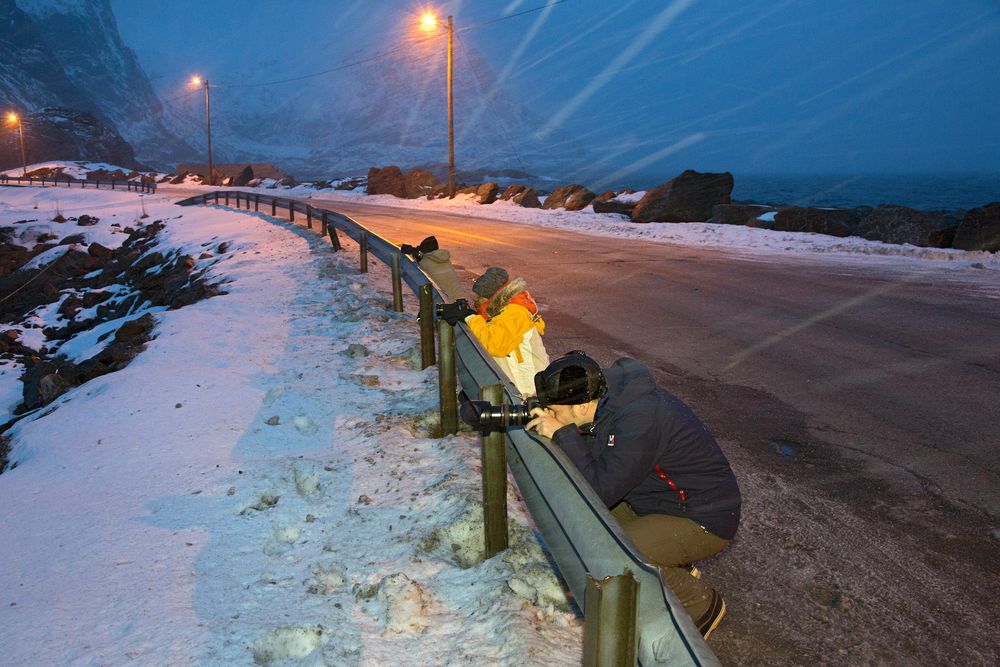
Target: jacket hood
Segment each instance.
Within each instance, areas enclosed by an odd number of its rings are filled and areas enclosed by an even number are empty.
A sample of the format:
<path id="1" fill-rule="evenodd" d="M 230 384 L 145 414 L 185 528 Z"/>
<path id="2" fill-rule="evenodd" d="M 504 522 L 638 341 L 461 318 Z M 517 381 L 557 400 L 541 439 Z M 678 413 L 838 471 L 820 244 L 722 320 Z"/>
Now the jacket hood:
<path id="1" fill-rule="evenodd" d="M 494 317 L 500 313 L 511 301 L 514 297 L 526 291 L 526 283 L 523 278 L 515 277 L 499 289 L 497 293 L 488 301 L 485 308 L 485 312 L 488 317 Z M 534 302 L 529 295 L 527 296 L 533 306 Z M 536 305 L 532 314 L 538 313 Z M 532 310 L 529 306 L 529 311 Z"/>
<path id="2" fill-rule="evenodd" d="M 609 367 L 603 370 L 608 388 L 608 408 L 615 411 L 634 402 L 643 396 L 655 391 L 657 386 L 648 368 L 642 363 L 630 358 L 622 357 L 617 360 Z"/>
<path id="3" fill-rule="evenodd" d="M 450 252 L 445 249 L 438 249 L 433 251 L 421 254 L 421 262 L 425 259 L 436 262 L 442 263 L 450 261 Z"/>

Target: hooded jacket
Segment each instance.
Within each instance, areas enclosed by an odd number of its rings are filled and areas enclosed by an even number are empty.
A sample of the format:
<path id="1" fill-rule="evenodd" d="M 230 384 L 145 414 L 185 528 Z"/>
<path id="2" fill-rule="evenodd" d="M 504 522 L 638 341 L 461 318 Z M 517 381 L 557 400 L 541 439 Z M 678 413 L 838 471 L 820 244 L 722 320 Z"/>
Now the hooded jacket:
<path id="1" fill-rule="evenodd" d="M 450 302 L 469 297 L 461 285 L 450 259 L 450 251 L 443 249 L 437 249 L 432 251 L 421 254 L 418 264 L 421 269 L 443 292 Z"/>
<path id="2" fill-rule="evenodd" d="M 723 452 L 712 435 L 694 413 L 679 399 L 657 385 L 647 367 L 634 359 L 621 358 L 604 371 L 608 389 L 606 396 L 599 402 L 594 422 L 585 426 L 567 425 L 554 432 L 552 440 L 564 450 L 609 508 L 625 500 L 638 515 L 663 514 L 689 518 L 720 537 L 732 540 L 740 520 L 741 496 L 736 479 Z"/>
<path id="3" fill-rule="evenodd" d="M 473 333 L 500 368 L 512 381 L 523 396 L 535 394 L 534 374 L 548 366 L 549 360 L 541 338 L 544 333 L 545 323 L 538 314 L 538 307 L 526 289 L 526 282 L 520 278 L 514 278 L 500 288 L 486 304 L 481 314 L 470 315 L 464 320 Z"/>

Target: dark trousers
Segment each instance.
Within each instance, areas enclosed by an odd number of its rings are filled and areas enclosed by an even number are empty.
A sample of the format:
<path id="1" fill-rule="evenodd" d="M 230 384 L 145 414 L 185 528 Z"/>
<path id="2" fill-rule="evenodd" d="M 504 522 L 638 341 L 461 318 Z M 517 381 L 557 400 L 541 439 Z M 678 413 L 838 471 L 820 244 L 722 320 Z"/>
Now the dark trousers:
<path id="1" fill-rule="evenodd" d="M 692 520 L 680 517 L 658 514 L 638 516 L 627 503 L 621 502 L 611 511 L 626 533 L 646 559 L 659 567 L 662 579 L 669 586 L 690 616 L 697 621 L 707 612 L 714 596 L 714 590 L 700 579 L 693 576 L 684 566 L 710 557 L 720 552 L 730 541 L 711 533 Z"/>

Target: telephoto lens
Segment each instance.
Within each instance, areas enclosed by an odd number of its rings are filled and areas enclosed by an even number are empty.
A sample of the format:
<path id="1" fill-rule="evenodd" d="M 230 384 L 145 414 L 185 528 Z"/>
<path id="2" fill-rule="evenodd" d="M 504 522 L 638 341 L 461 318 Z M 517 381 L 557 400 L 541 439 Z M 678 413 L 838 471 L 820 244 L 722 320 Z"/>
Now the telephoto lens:
<path id="1" fill-rule="evenodd" d="M 516 405 L 508 403 L 494 405 L 487 401 L 468 401 L 461 404 L 460 409 L 460 416 L 466 423 L 484 434 L 507 429 L 512 426 L 523 426 L 533 419 L 531 412 L 534 408 L 539 407 L 539 401 L 534 397 L 528 397 L 523 404 Z"/>

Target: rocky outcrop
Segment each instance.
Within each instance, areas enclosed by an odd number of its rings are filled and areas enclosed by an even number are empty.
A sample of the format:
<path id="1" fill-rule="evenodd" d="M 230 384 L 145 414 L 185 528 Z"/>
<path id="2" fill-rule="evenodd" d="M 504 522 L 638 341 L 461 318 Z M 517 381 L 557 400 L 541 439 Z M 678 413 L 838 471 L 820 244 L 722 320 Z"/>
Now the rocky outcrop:
<path id="1" fill-rule="evenodd" d="M 949 236 L 953 237 L 958 224 L 958 219 L 943 213 L 920 211 L 907 207 L 892 205 L 879 205 L 862 217 L 855 233 L 866 239 L 898 244 L 910 244 L 923 247 L 943 247 L 950 241 Z"/>
<path id="2" fill-rule="evenodd" d="M 374 195 L 387 194 L 402 198 L 406 198 L 406 188 L 404 178 L 402 173 L 398 166 L 391 165 L 382 168 L 370 167 L 367 180 L 368 184 L 367 195 Z"/>
<path id="3" fill-rule="evenodd" d="M 708 221 L 717 224 L 739 225 L 754 226 L 755 221 L 762 215 L 775 210 L 770 206 L 751 204 L 720 204 L 713 207 L 712 212 L 712 216 Z"/>
<path id="4" fill-rule="evenodd" d="M 431 172 L 417 168 L 405 173 L 403 176 L 404 194 L 406 198 L 415 199 L 413 198 L 425 197 L 439 185 L 438 179 Z"/>
<path id="5" fill-rule="evenodd" d="M 136 162 L 133 149 L 114 127 L 100 120 L 89 113 L 66 108 L 46 108 L 40 111 L 27 114 L 23 121 L 27 164 L 56 160 L 104 162 L 139 169 L 145 168 Z M 0 170 L 22 165 L 19 142 L 1 141 L 0 146 Z M 113 180 L 109 175 L 101 180 Z M 115 180 L 127 180 L 123 173 L 121 178 Z"/>
<path id="6" fill-rule="evenodd" d="M 252 166 L 248 165 L 235 176 L 232 179 L 230 185 L 237 187 L 246 187 L 251 181 L 255 179 L 255 175 Z"/>
<path id="7" fill-rule="evenodd" d="M 833 209 L 802 207 L 788 207 L 779 210 L 775 216 L 773 229 L 777 231 L 806 232 L 816 233 L 839 237 L 846 237 L 854 233 L 861 219 L 861 213 L 856 209 Z"/>
<path id="8" fill-rule="evenodd" d="M 957 230 L 953 243 L 953 247 L 965 250 L 980 250 L 992 252 L 1000 251 L 1000 202 L 993 202 L 985 206 L 972 209 L 967 211 Z"/>
<path id="9" fill-rule="evenodd" d="M 596 195 L 580 184 L 569 184 L 558 188 L 547 197 L 541 208 L 546 209 L 564 208 L 569 211 L 574 211 L 581 210 L 591 203 Z"/>
<path id="10" fill-rule="evenodd" d="M 122 368 L 141 350 L 150 337 L 155 320 L 149 314 L 129 319 L 129 314 L 144 304 L 179 308 L 222 292 L 218 285 L 208 283 L 204 270 L 197 272 L 195 259 L 174 250 L 154 251 L 163 222 L 156 222 L 136 230 L 125 230 L 131 233 L 119 248 L 112 249 L 98 243 L 65 245 L 61 255 L 39 268 L 11 271 L 0 277 L 0 293 L 10 295 L 0 305 L 0 321 L 17 322 L 38 308 L 59 302 L 58 311 L 65 325 L 42 330 L 48 345 L 36 350 L 21 345 L 18 332 L 11 329 L 0 334 L 0 357 L 16 358 L 25 366 L 23 404 L 14 411 L 19 414 L 50 402 L 67 390 L 99 375 Z M 48 351 L 77 334 L 116 320 L 122 321 L 104 349 L 90 359 L 75 364 L 60 356 L 50 356 Z M 28 256 L 57 247 L 53 244 L 37 244 Z M 14 244 L 1 244 L 1 256 Z"/>
<path id="11" fill-rule="evenodd" d="M 733 187 L 733 177 L 729 172 L 719 173 L 703 173 L 687 170 L 663 185 L 648 191 L 644 197 L 637 203 L 632 213 L 633 222 L 678 222 L 707 221 L 711 216 L 714 205 L 731 203 L 731 195 Z"/>
<path id="12" fill-rule="evenodd" d="M 387 194 L 402 198 L 428 197 L 440 187 L 436 177 L 428 171 L 421 169 L 414 169 L 404 174 L 398 166 L 391 165 L 382 168 L 374 167 L 369 168 L 367 183 L 367 195 Z"/>

